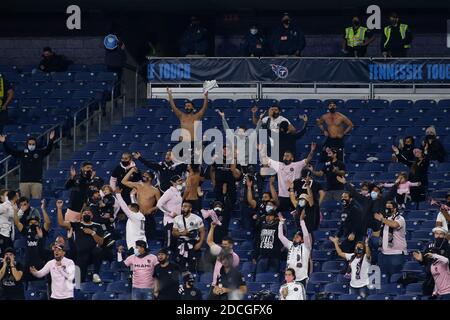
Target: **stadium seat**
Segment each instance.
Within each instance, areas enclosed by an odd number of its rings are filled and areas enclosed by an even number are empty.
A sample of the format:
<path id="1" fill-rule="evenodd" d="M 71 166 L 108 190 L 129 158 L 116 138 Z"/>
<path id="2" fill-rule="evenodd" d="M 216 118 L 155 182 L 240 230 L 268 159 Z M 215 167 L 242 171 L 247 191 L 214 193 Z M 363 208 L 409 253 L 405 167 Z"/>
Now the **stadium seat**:
<path id="1" fill-rule="evenodd" d="M 115 300 L 116 298 L 116 294 L 112 292 L 98 292 L 94 294 L 93 293 L 92 300 Z"/>
<path id="2" fill-rule="evenodd" d="M 421 297 L 417 295 L 413 295 L 409 294 L 410 295 L 398 295 L 394 297 L 394 300 L 404 300 L 402 301 L 411 300 L 421 300 Z"/>
<path id="3" fill-rule="evenodd" d="M 402 269 L 402 272 L 419 273 L 420 273 L 424 272 L 423 266 L 422 266 L 416 261 L 407 261 L 404 265 Z"/>
<path id="4" fill-rule="evenodd" d="M 343 294 L 339 295 L 338 301 L 339 300 L 347 300 L 351 301 L 358 300 L 362 300 L 362 297 L 357 295 L 349 294 Z"/>
<path id="5" fill-rule="evenodd" d="M 380 294 L 373 294 L 375 295 L 370 295 L 366 297 L 366 300 L 392 300 L 391 296 L 390 295 Z"/>
<path id="6" fill-rule="evenodd" d="M 94 293 L 100 292 L 104 292 L 106 288 L 106 286 L 102 283 L 97 284 L 92 282 L 85 282 L 80 284 L 80 288 L 83 292 Z"/>
<path id="7" fill-rule="evenodd" d="M 279 274 L 269 273 L 257 273 L 255 277 L 255 282 L 272 283 L 277 283 L 280 281 L 280 277 Z"/>
<path id="8" fill-rule="evenodd" d="M 31 290 L 26 290 L 25 293 L 25 300 L 47 300 L 47 294 L 45 291 Z"/>
<path id="9" fill-rule="evenodd" d="M 420 283 L 411 283 L 406 286 L 406 294 L 409 295 L 422 295 L 423 291 L 422 286 L 424 284 Z"/>
<path id="10" fill-rule="evenodd" d="M 333 273 L 321 272 L 315 272 L 311 274 L 310 278 L 310 282 L 313 283 L 318 284 L 316 283 L 322 284 L 326 284 L 332 282 L 334 282 L 336 279 L 336 275 L 332 274 Z"/>
<path id="11" fill-rule="evenodd" d="M 349 292 L 349 285 L 345 284 L 337 283 L 328 283 L 330 284 L 326 284 L 324 288 L 324 292 L 335 294 L 345 294 Z"/>
<path id="12" fill-rule="evenodd" d="M 342 272 L 347 265 L 347 262 L 343 261 L 327 261 L 322 264 L 322 272 L 334 273 L 338 273 Z"/>
<path id="13" fill-rule="evenodd" d="M 108 284 L 106 291 L 119 294 L 120 293 L 127 293 L 131 291 L 131 287 L 130 283 L 123 281 L 118 281 Z"/>

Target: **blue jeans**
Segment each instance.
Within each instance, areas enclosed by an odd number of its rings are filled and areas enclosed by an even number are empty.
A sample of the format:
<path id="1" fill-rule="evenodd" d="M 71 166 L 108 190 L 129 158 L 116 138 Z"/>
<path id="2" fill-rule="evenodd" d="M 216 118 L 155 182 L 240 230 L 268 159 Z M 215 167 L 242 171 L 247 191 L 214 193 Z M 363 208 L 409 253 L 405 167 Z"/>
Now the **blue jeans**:
<path id="1" fill-rule="evenodd" d="M 393 255 L 379 254 L 379 264 L 382 274 L 386 274 L 387 275 L 389 280 L 392 274 L 399 273 L 401 272 L 405 260 L 405 256 L 402 254 Z"/>
<path id="2" fill-rule="evenodd" d="M 357 288 L 350 287 L 350 289 L 349 293 L 355 295 L 359 296 L 364 299 L 367 295 L 367 286 L 363 286 L 365 287 Z"/>
<path id="3" fill-rule="evenodd" d="M 134 288 L 133 286 L 132 291 L 132 300 L 152 300 L 153 298 L 153 289 L 147 288 Z"/>
<path id="4" fill-rule="evenodd" d="M 256 273 L 272 272 L 275 273 L 279 273 L 280 265 L 280 260 L 277 258 L 267 258 L 263 257 L 262 259 L 261 257 L 257 259 Z"/>
<path id="5" fill-rule="evenodd" d="M 444 295 L 440 295 L 438 299 L 439 300 L 443 300 L 448 301 L 446 300 L 450 301 L 450 294 L 446 294 Z"/>

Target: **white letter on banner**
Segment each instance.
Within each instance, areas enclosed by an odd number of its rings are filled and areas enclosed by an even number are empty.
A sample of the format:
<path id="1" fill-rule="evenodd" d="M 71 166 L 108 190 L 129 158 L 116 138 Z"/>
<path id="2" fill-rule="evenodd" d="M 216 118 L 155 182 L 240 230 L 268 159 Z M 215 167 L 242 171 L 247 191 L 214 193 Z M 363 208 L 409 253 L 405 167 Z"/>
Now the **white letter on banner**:
<path id="1" fill-rule="evenodd" d="M 66 27 L 70 30 L 75 30 L 73 29 L 81 30 L 81 10 L 79 6 L 77 5 L 69 5 L 71 6 L 67 7 L 66 12 L 68 14 L 72 14 L 67 18 L 66 23 Z"/>
<path id="2" fill-rule="evenodd" d="M 366 26 L 367 24 L 367 28 L 371 30 L 376 29 L 381 29 L 381 10 L 379 6 L 377 5 L 371 5 L 367 8 L 366 12 L 367 14 L 371 14 L 367 19 Z"/>

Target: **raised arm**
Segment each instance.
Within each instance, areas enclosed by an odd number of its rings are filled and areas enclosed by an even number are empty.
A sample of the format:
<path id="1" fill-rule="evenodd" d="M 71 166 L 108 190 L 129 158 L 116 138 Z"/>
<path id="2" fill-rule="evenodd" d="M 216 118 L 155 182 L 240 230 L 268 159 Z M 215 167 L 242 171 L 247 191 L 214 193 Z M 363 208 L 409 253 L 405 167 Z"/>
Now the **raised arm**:
<path id="1" fill-rule="evenodd" d="M 300 216 L 300 224 L 303 235 L 303 240 L 306 247 L 310 250 L 312 249 L 312 245 L 311 236 L 307 228 L 305 221 L 304 222 L 305 217 L 305 213 L 304 210 Z"/>
<path id="2" fill-rule="evenodd" d="M 284 234 L 284 230 L 283 226 L 285 222 L 285 219 L 281 213 L 278 214 L 279 219 L 278 230 L 278 237 L 283 246 L 288 249 L 290 246 L 291 242 L 286 238 Z"/>
<path id="3" fill-rule="evenodd" d="M 43 215 L 44 222 L 44 226 L 43 226 L 45 230 L 46 231 L 48 232 L 50 230 L 51 226 L 51 220 L 48 215 L 45 204 L 45 199 L 41 200 L 41 208 Z"/>
<path id="4" fill-rule="evenodd" d="M 129 180 L 134 173 L 137 173 L 137 167 L 134 167 L 130 169 L 121 181 L 122 184 L 132 189 L 134 188 L 138 188 L 139 187 L 139 183 L 137 182 L 133 182 L 129 181 Z"/>
<path id="5" fill-rule="evenodd" d="M 57 210 L 57 215 L 58 225 L 68 230 L 72 227 L 71 226 L 70 222 L 64 221 L 62 210 L 64 202 L 61 200 L 57 200 L 56 204 Z"/>
<path id="6" fill-rule="evenodd" d="M 168 88 L 167 87 L 168 98 L 170 106 L 173 111 L 177 117 L 178 118 L 180 119 L 183 115 L 183 112 L 179 109 L 176 106 L 173 99 L 172 91 Z"/>
<path id="7" fill-rule="evenodd" d="M 271 176 L 269 179 L 269 188 L 271 195 L 272 200 L 274 201 L 277 206 L 279 206 L 279 202 L 278 195 L 277 191 L 275 187 L 275 177 L 277 176 Z"/>
<path id="8" fill-rule="evenodd" d="M 216 225 L 214 222 L 212 223 L 211 223 L 209 231 L 207 237 L 207 245 L 210 247 L 214 246 L 212 245 L 217 245 L 214 241 L 214 233 Z"/>
<path id="9" fill-rule="evenodd" d="M 13 208 L 14 212 L 14 223 L 17 228 L 19 232 L 23 232 L 22 231 L 24 227 L 22 223 L 20 221 L 18 214 L 18 209 L 15 207 Z"/>
<path id="10" fill-rule="evenodd" d="M 45 147 L 43 151 L 43 155 L 44 157 L 49 155 L 51 152 L 53 148 L 55 139 L 55 132 L 56 131 L 52 130 L 49 135 L 49 141 L 46 147 Z"/>
<path id="11" fill-rule="evenodd" d="M 194 116 L 195 116 L 195 120 L 200 120 L 204 115 L 207 109 L 208 105 L 208 92 L 204 93 L 204 99 L 202 107 Z"/>
<path id="12" fill-rule="evenodd" d="M 256 200 L 253 197 L 253 192 L 252 188 L 253 182 L 249 179 L 247 179 L 246 184 L 247 189 L 246 193 L 247 197 L 247 201 L 251 208 L 254 209 L 256 208 L 257 204 Z"/>
<path id="13" fill-rule="evenodd" d="M 332 241 L 335 247 L 336 253 L 337 251 L 338 256 L 344 259 L 346 259 L 346 255 L 345 254 L 341 249 L 339 245 L 339 238 L 335 237 L 329 237 L 329 240 Z"/>
<path id="14" fill-rule="evenodd" d="M 258 109 L 255 105 L 254 108 L 253 106 L 251 110 L 252 114 L 252 121 L 255 126 L 257 125 L 258 121 L 258 116 L 257 118 L 256 114 L 258 110 Z"/>
<path id="15" fill-rule="evenodd" d="M 6 140 L 7 135 L 0 135 L 0 142 L 4 144 L 3 145 L 5 152 L 13 156 L 14 157 L 20 157 L 22 154 L 22 152 L 10 146 L 8 142 Z"/>
<path id="16" fill-rule="evenodd" d="M 308 165 L 313 158 L 314 157 L 314 153 L 316 149 L 317 145 L 315 142 L 312 142 L 311 144 L 310 151 L 306 159 L 305 160 L 305 165 Z"/>
<path id="17" fill-rule="evenodd" d="M 121 194 L 121 190 L 117 188 L 116 187 L 115 194 L 115 198 L 123 212 L 125 213 L 128 218 L 132 218 L 134 216 L 123 199 Z"/>

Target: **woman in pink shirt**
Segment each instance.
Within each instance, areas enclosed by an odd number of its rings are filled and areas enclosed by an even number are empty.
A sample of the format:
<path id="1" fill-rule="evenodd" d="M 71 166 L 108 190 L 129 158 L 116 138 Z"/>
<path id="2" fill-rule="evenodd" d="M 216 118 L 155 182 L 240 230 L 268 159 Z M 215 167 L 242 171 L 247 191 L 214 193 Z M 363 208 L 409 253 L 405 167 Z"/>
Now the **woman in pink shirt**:
<path id="1" fill-rule="evenodd" d="M 421 185 L 421 183 L 419 182 L 412 182 L 408 181 L 408 176 L 406 172 L 401 172 L 398 177 L 395 183 L 385 183 L 381 185 L 388 188 L 395 186 L 393 185 L 398 184 L 396 199 L 396 201 L 400 208 L 405 208 L 405 205 L 408 200 L 410 200 L 410 187 L 417 187 Z"/>
<path id="2" fill-rule="evenodd" d="M 128 267 L 130 267 L 133 272 L 132 281 L 132 300 L 152 300 L 154 285 L 153 272 L 155 267 L 158 263 L 157 257 L 154 255 L 149 253 L 146 242 L 142 240 L 138 240 L 136 243 L 137 254 L 129 256 L 123 263 Z"/>

